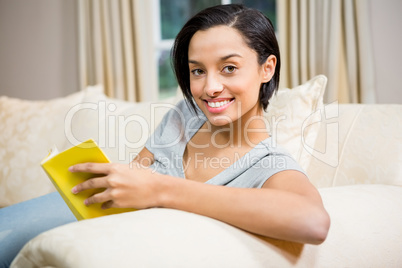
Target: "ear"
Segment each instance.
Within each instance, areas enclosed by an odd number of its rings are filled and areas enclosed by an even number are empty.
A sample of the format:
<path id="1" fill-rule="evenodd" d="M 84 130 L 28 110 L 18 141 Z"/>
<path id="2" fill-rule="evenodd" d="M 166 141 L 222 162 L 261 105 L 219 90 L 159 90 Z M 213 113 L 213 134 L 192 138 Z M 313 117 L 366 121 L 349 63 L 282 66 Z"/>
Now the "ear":
<path id="1" fill-rule="evenodd" d="M 270 81 L 273 76 L 275 72 L 276 63 L 277 61 L 276 56 L 272 55 L 270 55 L 267 59 L 265 63 L 263 63 L 262 68 L 262 83 L 265 83 Z"/>

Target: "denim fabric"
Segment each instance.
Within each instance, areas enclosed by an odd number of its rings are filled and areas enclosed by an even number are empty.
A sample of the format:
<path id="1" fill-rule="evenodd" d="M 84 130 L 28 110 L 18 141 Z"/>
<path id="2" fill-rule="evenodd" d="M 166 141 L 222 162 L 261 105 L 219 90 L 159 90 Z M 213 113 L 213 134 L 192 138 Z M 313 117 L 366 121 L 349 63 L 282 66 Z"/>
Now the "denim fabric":
<path id="1" fill-rule="evenodd" d="M 0 267 L 9 267 L 14 258 L 25 244 L 31 239 L 43 232 L 51 229 L 55 227 L 76 221 L 76 219 L 57 191 L 37 198 L 0 209 Z"/>

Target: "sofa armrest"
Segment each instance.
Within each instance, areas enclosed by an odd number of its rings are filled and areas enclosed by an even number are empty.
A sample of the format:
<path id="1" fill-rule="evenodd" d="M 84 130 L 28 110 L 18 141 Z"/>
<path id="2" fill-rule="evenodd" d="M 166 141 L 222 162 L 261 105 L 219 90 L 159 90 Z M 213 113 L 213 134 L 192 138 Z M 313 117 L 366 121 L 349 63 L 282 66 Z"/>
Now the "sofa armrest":
<path id="1" fill-rule="evenodd" d="M 330 213 L 332 224 L 327 240 L 321 245 L 305 245 L 265 238 L 253 235 L 216 220 L 198 215 L 175 210 L 158 208 L 138 211 L 115 215 L 68 224 L 46 232 L 38 236 L 25 245 L 14 261 L 11 267 L 35 267 L 39 266 L 64 267 L 244 267 L 339 267 L 395 267 L 402 264 L 402 256 L 400 252 L 402 245 L 402 203 L 402 187 L 383 185 L 355 185 L 320 189 L 326 207 Z"/>

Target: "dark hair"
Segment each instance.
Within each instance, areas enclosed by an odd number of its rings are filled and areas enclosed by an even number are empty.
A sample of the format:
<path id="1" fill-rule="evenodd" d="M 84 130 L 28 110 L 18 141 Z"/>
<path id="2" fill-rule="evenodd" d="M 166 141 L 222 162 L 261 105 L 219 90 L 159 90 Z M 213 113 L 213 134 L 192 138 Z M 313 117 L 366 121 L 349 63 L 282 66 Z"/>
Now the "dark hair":
<path id="1" fill-rule="evenodd" d="M 190 89 L 190 73 L 188 63 L 188 51 L 190 40 L 197 31 L 202 30 L 206 30 L 214 26 L 225 25 L 238 30 L 246 41 L 247 45 L 257 53 L 258 57 L 258 62 L 261 66 L 271 54 L 276 56 L 277 61 L 274 75 L 270 81 L 261 85 L 259 97 L 261 107 L 265 110 L 268 106 L 269 100 L 273 94 L 278 89 L 280 73 L 280 54 L 274 28 L 270 20 L 258 10 L 235 4 L 221 5 L 208 8 L 200 12 L 194 16 L 186 23 L 178 34 L 176 38 L 171 52 L 173 68 L 179 85 L 183 93 L 185 98 L 194 110 L 196 109 Z"/>

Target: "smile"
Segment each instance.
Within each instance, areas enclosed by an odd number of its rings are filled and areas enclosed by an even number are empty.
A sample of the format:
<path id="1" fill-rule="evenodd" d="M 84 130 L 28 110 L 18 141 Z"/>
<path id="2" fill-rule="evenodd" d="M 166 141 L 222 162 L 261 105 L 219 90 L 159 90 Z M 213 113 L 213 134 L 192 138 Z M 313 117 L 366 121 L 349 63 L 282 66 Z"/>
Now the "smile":
<path id="1" fill-rule="evenodd" d="M 229 103 L 231 101 L 229 100 L 223 100 L 225 101 L 215 102 L 207 102 L 208 106 L 214 108 L 218 108 L 223 106 Z"/>
<path id="2" fill-rule="evenodd" d="M 214 113 L 219 113 L 223 111 L 234 102 L 234 98 L 232 99 L 219 100 L 211 101 L 204 101 L 209 112 Z"/>

